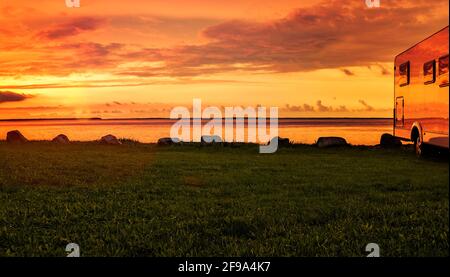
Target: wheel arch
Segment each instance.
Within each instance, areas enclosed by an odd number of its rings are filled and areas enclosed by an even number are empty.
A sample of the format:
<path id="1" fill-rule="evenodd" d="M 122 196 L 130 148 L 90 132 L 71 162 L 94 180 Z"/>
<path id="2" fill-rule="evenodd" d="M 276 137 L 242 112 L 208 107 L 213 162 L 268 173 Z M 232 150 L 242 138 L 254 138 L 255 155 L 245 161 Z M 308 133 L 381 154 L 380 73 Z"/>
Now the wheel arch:
<path id="1" fill-rule="evenodd" d="M 414 122 L 411 128 L 411 141 L 415 141 L 417 137 L 420 137 L 420 140 L 423 141 L 423 136 L 422 127 L 420 123 L 418 122 Z"/>

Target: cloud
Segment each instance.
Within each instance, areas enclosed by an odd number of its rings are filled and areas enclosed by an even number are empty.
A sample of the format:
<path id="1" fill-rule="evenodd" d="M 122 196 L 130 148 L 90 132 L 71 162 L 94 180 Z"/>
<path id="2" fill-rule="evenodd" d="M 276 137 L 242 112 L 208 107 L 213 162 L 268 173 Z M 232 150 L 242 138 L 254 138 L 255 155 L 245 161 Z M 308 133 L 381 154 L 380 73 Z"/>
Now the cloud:
<path id="1" fill-rule="evenodd" d="M 306 104 L 304 104 L 303 107 L 304 111 L 309 112 L 310 112 L 314 111 L 314 107 L 310 105 Z"/>
<path id="2" fill-rule="evenodd" d="M 341 69 L 341 70 L 345 75 L 350 76 L 354 76 L 355 74 L 351 71 L 348 69 Z"/>
<path id="3" fill-rule="evenodd" d="M 67 83 L 62 82 L 60 83 L 34 84 L 12 85 L 7 85 L 1 86 L 0 84 L 0 89 L 19 89 L 23 90 L 42 89 L 51 89 L 74 88 L 102 88 L 125 87 L 134 87 L 154 85 L 162 85 L 185 84 L 213 84 L 236 83 L 243 83 L 243 81 L 239 81 L 223 79 L 193 79 L 179 78 L 181 79 L 174 80 L 142 81 L 138 79 L 116 79 L 100 80 L 78 81 Z M 244 82 L 250 84 L 254 84 L 258 82 L 250 82 Z"/>
<path id="4" fill-rule="evenodd" d="M 445 0 L 428 1 L 419 0 L 413 2 L 404 0 L 394 1 L 385 1 L 381 9 L 368 9 L 362 1 L 352 1 L 330 0 L 308 7 L 298 9 L 281 19 L 263 22 L 255 22 L 239 20 L 228 21 L 206 28 L 201 35 L 210 42 L 204 44 L 188 45 L 162 49 L 145 49 L 128 53 L 127 58 L 139 57 L 151 61 L 165 61 L 165 66 L 159 69 L 139 68 L 123 72 L 120 74 L 147 77 L 160 75 L 181 76 L 191 76 L 237 70 L 253 72 L 291 72 L 310 71 L 327 68 L 339 68 L 350 77 L 355 74 L 344 67 L 376 65 L 381 69 L 383 76 L 391 73 L 378 63 L 383 62 L 391 62 L 395 55 L 427 35 L 448 24 L 447 14 L 441 10 L 449 5 Z M 388 45 L 379 41 L 389 41 Z M 245 66 L 236 67 L 236 63 Z"/>
<path id="5" fill-rule="evenodd" d="M 288 104 L 285 105 L 285 109 L 286 111 L 295 112 L 302 112 L 303 110 L 302 106 L 295 106 L 297 105 L 292 106 Z"/>
<path id="6" fill-rule="evenodd" d="M 381 9 L 368 9 L 363 1 L 324 0 L 318 3 L 297 9 L 279 19 L 262 21 L 231 20 L 216 24 L 216 21 L 198 20 L 189 27 L 190 39 L 193 32 L 201 28 L 201 40 L 196 43 L 177 43 L 178 46 L 156 47 L 154 43 L 138 45 L 123 40 L 118 43 L 94 42 L 77 42 L 58 44 L 62 39 L 66 41 L 82 33 L 102 30 L 107 34 L 112 28 L 130 30 L 135 27 L 145 34 L 161 27 L 165 36 L 182 35 L 184 29 L 178 27 L 187 21 L 174 21 L 168 29 L 163 29 L 168 19 L 148 17 L 139 17 L 135 19 L 118 15 L 113 18 L 95 16 L 66 19 L 62 23 L 45 27 L 30 27 L 43 40 L 31 43 L 9 43 L 4 47 L 19 50 L 23 49 L 33 54 L 13 61 L 8 68 L 0 68 L 0 76 L 45 75 L 68 75 L 74 72 L 86 72 L 99 71 L 114 74 L 118 76 L 132 76 L 141 78 L 166 77 L 187 77 L 235 71 L 257 73 L 305 72 L 328 68 L 341 69 L 349 76 L 354 73 L 345 69 L 355 66 L 378 66 L 384 76 L 391 73 L 378 64 L 392 61 L 394 56 L 418 41 L 448 24 L 448 1 L 444 0 L 384 0 Z M 161 67 L 137 66 L 150 62 L 161 62 Z M 47 43 L 51 43 L 50 52 Z M 2 25 L 2 33 L 6 31 Z"/>
<path id="7" fill-rule="evenodd" d="M 367 66 L 369 70 L 379 69 L 379 72 L 382 74 L 380 75 L 387 76 L 392 76 L 392 72 L 389 70 L 384 66 L 380 64 L 373 64 L 375 65 L 371 65 Z"/>
<path id="8" fill-rule="evenodd" d="M 363 105 L 364 109 L 359 108 L 355 107 L 353 108 L 349 108 L 345 105 L 333 106 L 328 106 L 324 104 L 322 100 L 316 100 L 316 107 L 308 104 L 296 105 L 285 104 L 285 105 L 281 110 L 284 112 L 300 113 L 303 112 L 334 112 L 338 113 L 355 112 L 364 112 L 387 111 L 391 109 L 377 109 L 367 104 L 364 100 L 359 100 L 359 103 Z"/>
<path id="9" fill-rule="evenodd" d="M 24 101 L 27 99 L 34 97 L 33 95 L 22 94 L 9 91 L 0 91 L 0 103 L 11 102 L 17 102 Z"/>
<path id="10" fill-rule="evenodd" d="M 286 104 L 284 109 L 285 111 L 294 112 L 313 112 L 315 111 L 314 107 L 310 105 L 305 103 L 306 104 L 300 105 L 295 105 L 291 106 L 290 104 Z"/>
<path id="11" fill-rule="evenodd" d="M 323 105 L 321 100 L 318 100 L 316 103 L 316 105 L 318 109 L 318 111 L 323 112 L 329 112 L 333 110 L 334 109 L 330 106 L 327 106 Z"/>
<path id="12" fill-rule="evenodd" d="M 104 20 L 98 17 L 82 17 L 78 18 L 72 19 L 59 24 L 54 25 L 49 28 L 38 33 L 38 37 L 43 38 L 50 40 L 55 40 L 77 35 L 83 32 L 88 31 L 92 31 L 98 29 L 104 22 Z"/>
<path id="13" fill-rule="evenodd" d="M 380 69 L 381 70 L 381 74 L 385 76 L 389 76 L 392 75 L 391 70 L 390 72 L 387 68 L 380 64 L 377 64 L 377 65 Z"/>
<path id="14" fill-rule="evenodd" d="M 359 100 L 359 103 L 363 105 L 365 107 L 366 111 L 373 111 L 374 109 L 373 107 L 368 104 L 363 100 Z"/>
<path id="15" fill-rule="evenodd" d="M 119 43 L 114 43 L 104 44 L 89 42 L 80 43 L 62 44 L 53 48 L 56 50 L 62 51 L 69 50 L 77 50 L 78 58 L 81 57 L 83 58 L 87 56 L 97 56 L 104 57 L 116 54 L 116 50 L 117 51 L 121 49 L 126 45 Z"/>
<path id="16" fill-rule="evenodd" d="M 342 105 L 337 108 L 333 110 L 335 111 L 338 112 L 349 112 L 349 111 L 345 105 Z"/>
<path id="17" fill-rule="evenodd" d="M 123 51 L 124 44 L 118 43 L 112 43 L 78 42 L 55 43 L 48 45 L 24 46 L 9 51 L 22 51 L 28 54 L 13 60 L 8 60 L 8 67 L 0 67 L 0 76 L 46 75 L 61 76 L 66 76 L 75 73 L 80 73 L 96 71 L 109 72 L 113 73 L 114 69 L 123 63 L 128 62 L 119 56 L 121 51 Z"/>

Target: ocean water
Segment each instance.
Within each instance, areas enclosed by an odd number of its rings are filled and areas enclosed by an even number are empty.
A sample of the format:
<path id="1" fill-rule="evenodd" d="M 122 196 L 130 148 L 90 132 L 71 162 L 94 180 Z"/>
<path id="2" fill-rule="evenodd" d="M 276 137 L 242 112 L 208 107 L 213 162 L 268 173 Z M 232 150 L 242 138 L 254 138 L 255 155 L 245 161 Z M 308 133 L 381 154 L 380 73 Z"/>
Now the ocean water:
<path id="1" fill-rule="evenodd" d="M 49 140 L 60 134 L 64 134 L 74 141 L 87 141 L 96 140 L 107 134 L 112 134 L 120 138 L 127 138 L 147 143 L 156 142 L 159 138 L 166 137 L 170 137 L 170 129 L 177 120 L 161 119 L 126 119 L 122 120 L 41 120 L 19 121 L 0 121 L 0 140 L 5 140 L 7 131 L 18 130 L 27 138 L 33 140 Z M 384 133 L 388 133 L 392 134 L 392 119 L 279 119 L 278 130 L 279 136 L 289 138 L 297 143 L 314 143 L 320 136 L 336 136 L 343 137 L 350 143 L 356 145 L 374 145 L 379 143 L 380 136 Z M 237 132 L 236 126 L 230 127 L 223 127 L 223 132 L 228 128 L 230 131 Z M 245 134 L 251 129 L 245 124 Z"/>

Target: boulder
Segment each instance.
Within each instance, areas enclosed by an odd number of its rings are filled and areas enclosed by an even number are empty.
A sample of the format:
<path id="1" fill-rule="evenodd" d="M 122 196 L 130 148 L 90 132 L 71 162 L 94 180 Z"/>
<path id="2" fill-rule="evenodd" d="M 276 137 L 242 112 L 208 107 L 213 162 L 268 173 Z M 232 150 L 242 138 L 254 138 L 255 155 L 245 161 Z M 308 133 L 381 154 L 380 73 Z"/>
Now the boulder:
<path id="1" fill-rule="evenodd" d="M 122 143 L 114 136 L 110 134 L 101 138 L 100 142 L 103 144 L 114 145 L 121 145 Z"/>
<path id="2" fill-rule="evenodd" d="M 69 144 L 70 142 L 69 138 L 65 135 L 63 134 L 61 134 L 57 136 L 52 140 L 53 143 L 62 144 Z"/>
<path id="3" fill-rule="evenodd" d="M 268 144 L 271 144 L 273 140 L 278 140 L 278 146 L 287 146 L 291 145 L 291 142 L 289 138 L 275 137 L 273 137 Z"/>
<path id="4" fill-rule="evenodd" d="M 213 136 L 202 136 L 201 139 L 201 143 L 222 143 L 222 138 L 219 136 L 215 135 Z"/>
<path id="5" fill-rule="evenodd" d="M 177 138 L 160 138 L 157 143 L 157 144 L 161 146 L 168 145 L 172 145 L 180 142 L 181 141 Z"/>
<path id="6" fill-rule="evenodd" d="M 380 139 L 380 146 L 384 148 L 396 148 L 402 146 L 402 143 L 400 139 L 390 134 L 386 133 L 382 135 Z"/>
<path id="7" fill-rule="evenodd" d="M 14 130 L 7 133 L 7 139 L 6 137 L 7 143 L 16 144 L 20 144 L 28 142 L 28 138 L 27 140 L 18 130 Z"/>
<path id="8" fill-rule="evenodd" d="M 340 146 L 344 146 L 348 145 L 347 141 L 343 138 L 339 137 L 320 137 L 317 142 L 316 145 L 320 148 L 335 147 Z"/>

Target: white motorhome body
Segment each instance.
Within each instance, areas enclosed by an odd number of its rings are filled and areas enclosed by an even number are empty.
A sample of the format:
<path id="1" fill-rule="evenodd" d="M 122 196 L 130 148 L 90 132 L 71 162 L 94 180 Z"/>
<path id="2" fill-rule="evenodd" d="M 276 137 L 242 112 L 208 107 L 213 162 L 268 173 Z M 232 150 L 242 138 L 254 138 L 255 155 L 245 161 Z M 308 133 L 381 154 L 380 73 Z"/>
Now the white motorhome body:
<path id="1" fill-rule="evenodd" d="M 410 140 L 414 142 L 417 154 L 420 155 L 427 144 L 449 149 L 449 34 L 449 28 L 448 26 L 422 41 L 400 54 L 395 59 L 394 127 L 394 136 L 398 137 L 404 140 Z"/>

